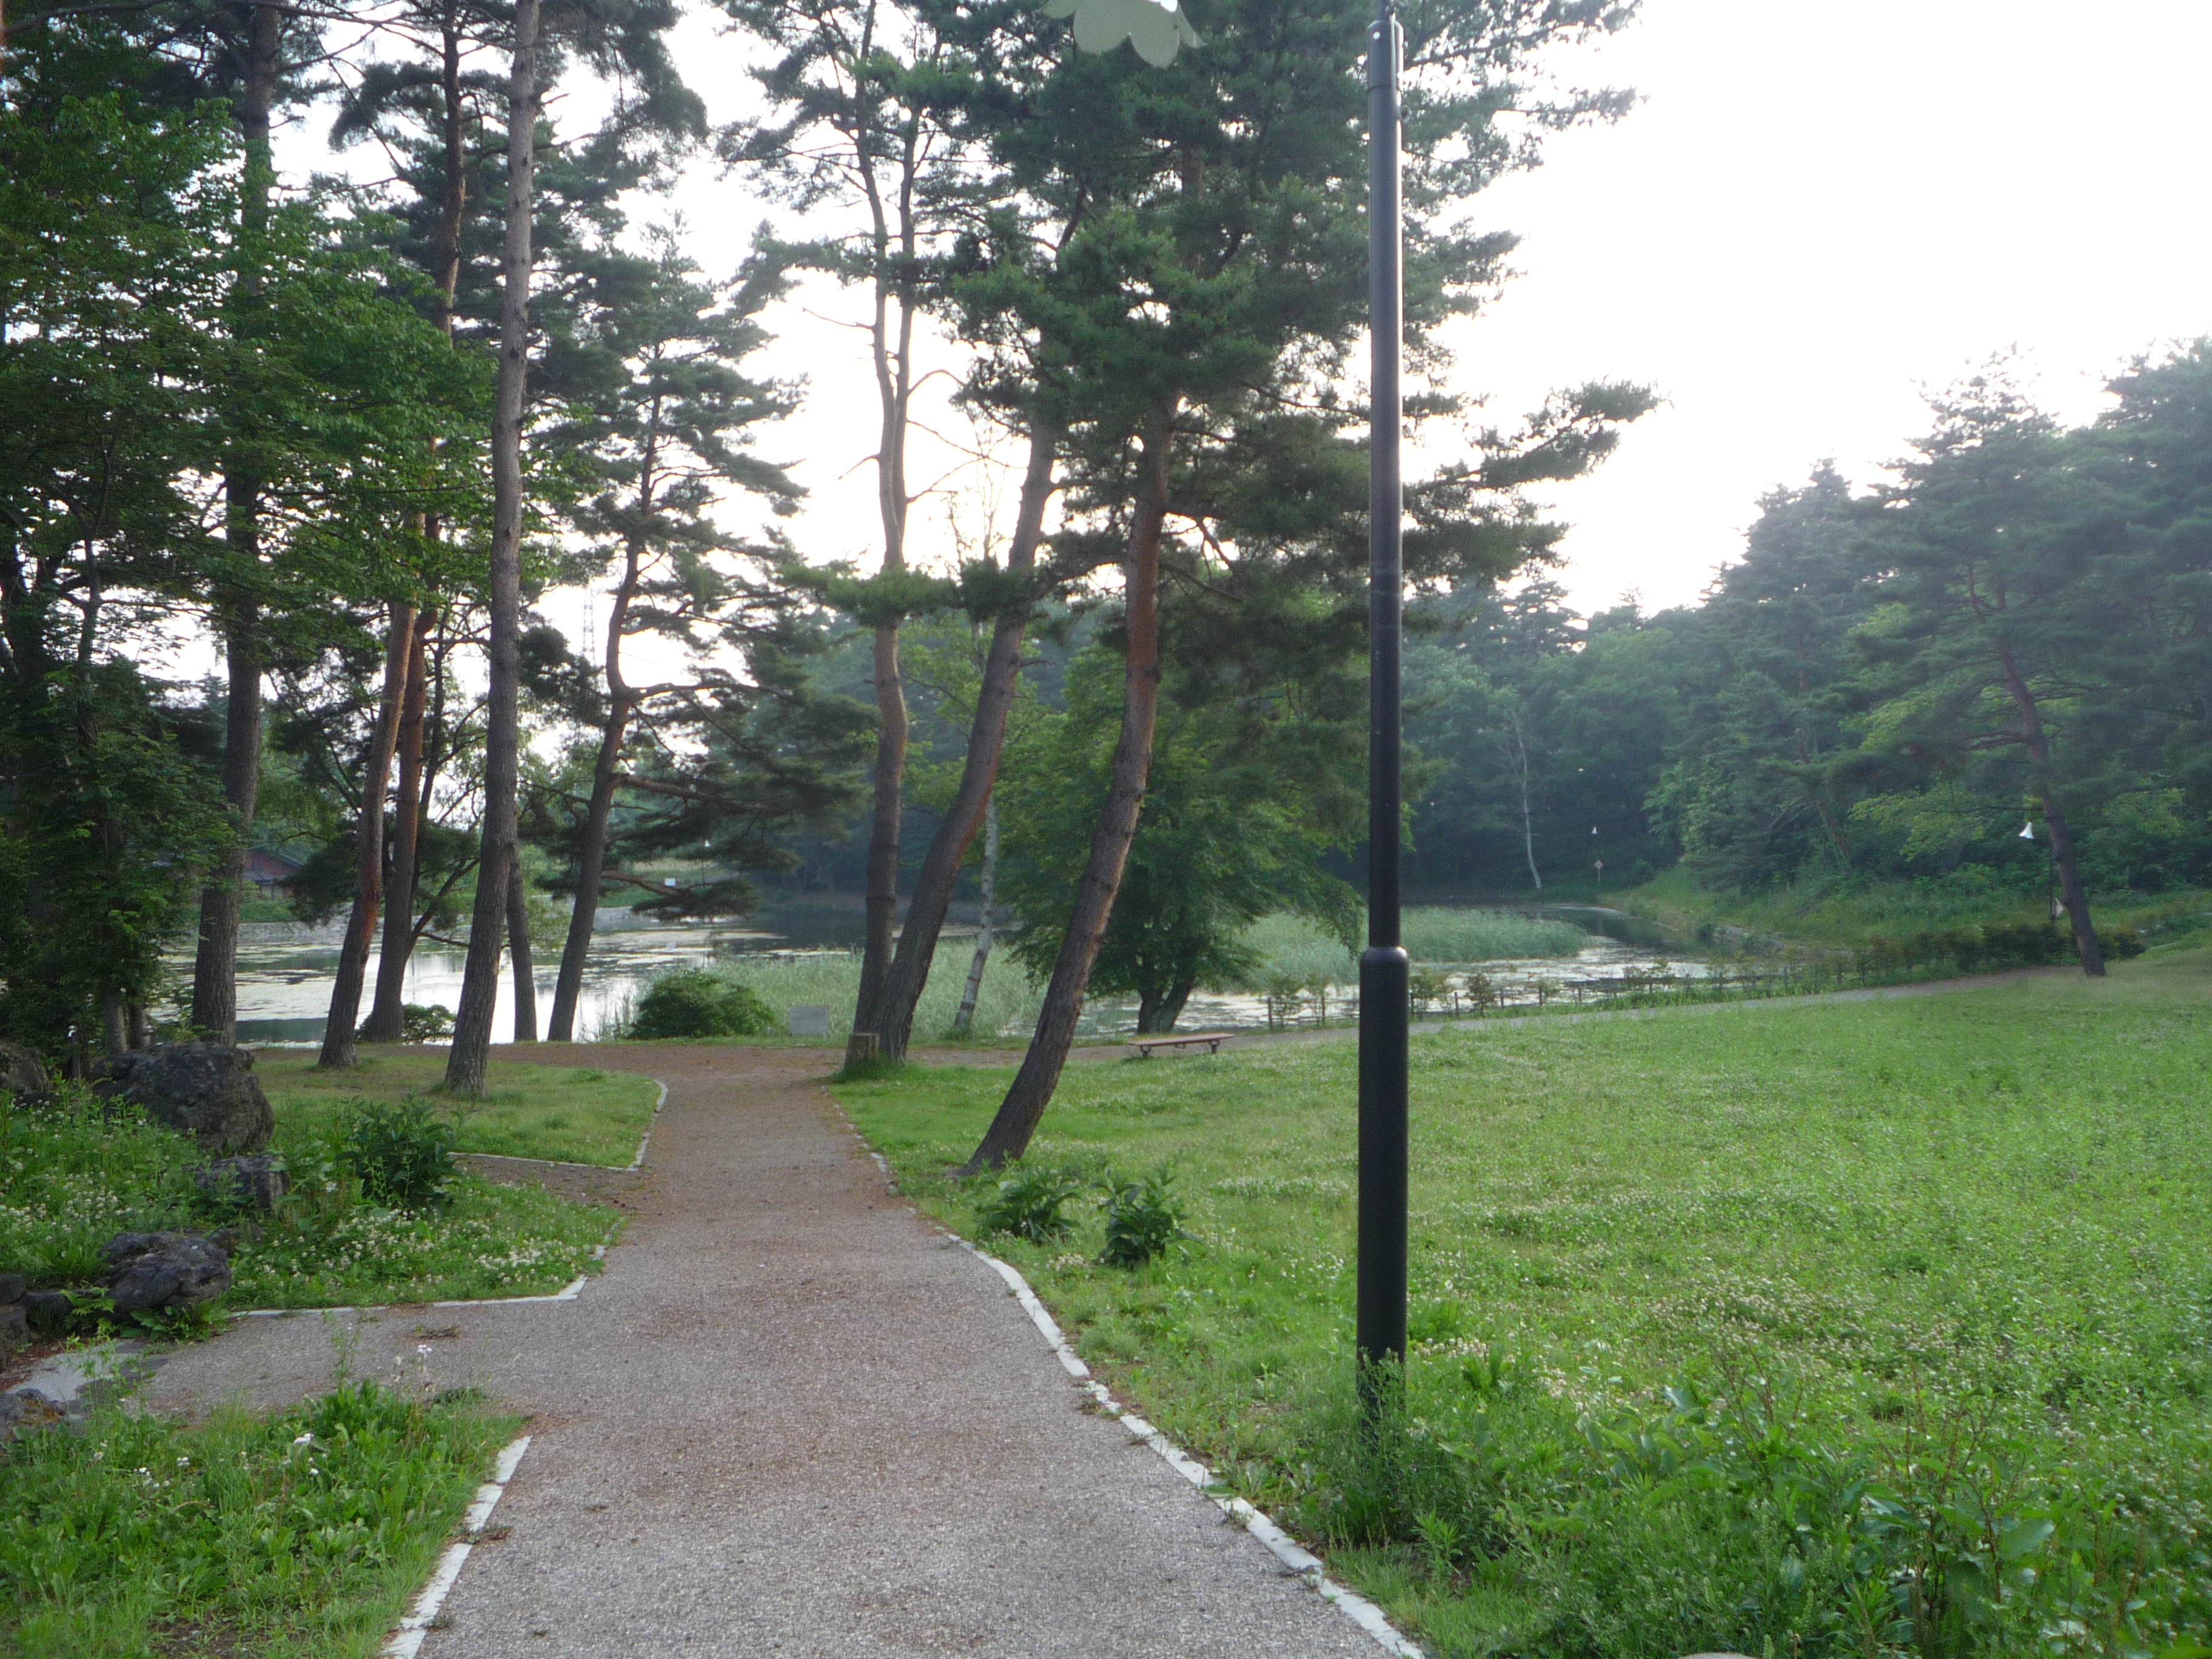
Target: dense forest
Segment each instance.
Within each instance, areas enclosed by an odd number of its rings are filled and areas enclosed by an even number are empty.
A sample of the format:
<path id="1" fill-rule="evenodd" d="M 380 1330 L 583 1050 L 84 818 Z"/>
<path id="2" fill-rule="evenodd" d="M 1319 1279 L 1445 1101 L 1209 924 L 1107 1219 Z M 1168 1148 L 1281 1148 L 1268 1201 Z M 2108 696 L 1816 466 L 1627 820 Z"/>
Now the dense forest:
<path id="1" fill-rule="evenodd" d="M 2212 871 L 2212 349 L 2202 342 L 2118 376 L 2111 410 L 2085 427 L 2063 430 L 1993 369 L 1934 401 L 1932 427 L 1884 484 L 1856 492 L 1830 465 L 1763 499 L 1740 556 L 1723 566 L 1700 605 L 1646 614 L 1632 603 L 1582 617 L 1548 580 L 1438 597 L 1421 607 L 1429 627 L 1409 659 L 1410 732 L 1437 769 L 1412 817 L 1412 868 L 1430 888 L 1486 893 L 1569 890 L 1626 889 L 1676 865 L 1700 887 L 1729 893 L 1908 884 L 1961 897 L 2143 893 L 2205 883 Z"/>

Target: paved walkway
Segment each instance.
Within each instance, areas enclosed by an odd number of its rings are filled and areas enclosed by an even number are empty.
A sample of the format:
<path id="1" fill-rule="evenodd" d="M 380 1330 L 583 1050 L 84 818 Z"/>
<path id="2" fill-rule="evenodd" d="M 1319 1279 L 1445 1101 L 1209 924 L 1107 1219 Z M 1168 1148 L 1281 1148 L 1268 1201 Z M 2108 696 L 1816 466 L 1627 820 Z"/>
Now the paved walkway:
<path id="1" fill-rule="evenodd" d="M 384 1374 L 427 1363 L 440 1386 L 473 1383 L 531 1417 L 532 1444 L 494 1518 L 507 1533 L 472 1553 L 422 1659 L 879 1656 L 1251 1656 L 1375 1659 L 1380 1649 L 1120 1426 L 1094 1414 L 996 1274 L 897 1200 L 818 1085 L 819 1054 L 635 1046 L 595 1051 L 594 1063 L 661 1077 L 671 1087 L 638 1186 L 620 1199 L 634 1218 L 601 1276 L 574 1302 L 252 1320 L 168 1361 L 149 1388 L 150 1404 L 185 1407 L 228 1398 L 276 1405 L 330 1385 L 333 1324 L 358 1331 L 357 1370 Z"/>

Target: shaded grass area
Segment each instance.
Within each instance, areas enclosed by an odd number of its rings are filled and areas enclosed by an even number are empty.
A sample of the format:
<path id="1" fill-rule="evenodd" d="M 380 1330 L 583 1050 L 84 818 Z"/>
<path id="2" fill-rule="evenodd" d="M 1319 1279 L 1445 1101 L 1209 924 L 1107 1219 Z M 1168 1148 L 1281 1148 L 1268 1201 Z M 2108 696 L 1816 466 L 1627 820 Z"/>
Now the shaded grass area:
<path id="1" fill-rule="evenodd" d="M 276 1113 L 280 1142 L 292 1136 L 328 1134 L 347 1101 L 358 1098 L 396 1102 L 416 1094 L 457 1121 L 457 1151 L 623 1167 L 631 1163 L 651 1119 L 658 1090 L 650 1079 L 627 1073 L 494 1059 L 487 1068 L 485 1094 L 471 1101 L 439 1093 L 446 1063 L 444 1053 L 387 1048 L 365 1052 L 358 1067 L 339 1071 L 319 1071 L 312 1054 L 263 1049 L 257 1057 L 256 1072 Z"/>
<path id="2" fill-rule="evenodd" d="M 258 1659 L 368 1659 L 404 1612 L 517 1419 L 477 1411 L 464 1402 L 357 1382 L 289 1412 L 262 1419 L 228 1411 L 198 1426 L 110 1409 L 78 1432 L 31 1431 L 0 1449 L 0 1651 L 27 1659 L 176 1659 L 252 1655 Z"/>
<path id="3" fill-rule="evenodd" d="M 1247 1493 L 1330 1549 L 1332 1562 L 1445 1655 L 1674 1656 L 1712 1649 L 1775 1655 L 2138 1654 L 2191 1659 L 2212 1631 L 2212 952 L 2157 951 L 2099 981 L 2051 976 L 1942 996 L 1415 1038 L 1413 1347 L 1401 1413 L 1369 1435 L 1350 1407 L 1355 1048 L 1348 1043 L 1069 1070 L 1030 1160 L 1091 1171 L 1174 1166 L 1192 1238 L 1179 1253 L 1133 1274 L 1102 1268 L 1096 1211 L 1066 1241 L 993 1243 L 1029 1273 L 1086 1357 Z M 1006 1074 L 977 1068 L 839 1086 L 838 1097 L 928 1209 L 969 1233 L 991 1182 L 948 1182 L 994 1109 Z"/>

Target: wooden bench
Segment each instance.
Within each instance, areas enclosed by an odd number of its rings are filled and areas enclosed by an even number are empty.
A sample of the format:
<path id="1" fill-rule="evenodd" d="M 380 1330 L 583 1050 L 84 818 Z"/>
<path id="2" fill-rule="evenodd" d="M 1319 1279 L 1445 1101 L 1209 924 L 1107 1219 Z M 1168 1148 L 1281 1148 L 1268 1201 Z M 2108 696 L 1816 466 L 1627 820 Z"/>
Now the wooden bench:
<path id="1" fill-rule="evenodd" d="M 1155 1049 L 1164 1048 L 1176 1049 L 1204 1045 L 1209 1054 L 1218 1053 L 1220 1047 L 1233 1034 L 1223 1032 L 1164 1037 L 1132 1038 L 1129 1045 L 1139 1050 L 1139 1058 L 1149 1060 Z"/>

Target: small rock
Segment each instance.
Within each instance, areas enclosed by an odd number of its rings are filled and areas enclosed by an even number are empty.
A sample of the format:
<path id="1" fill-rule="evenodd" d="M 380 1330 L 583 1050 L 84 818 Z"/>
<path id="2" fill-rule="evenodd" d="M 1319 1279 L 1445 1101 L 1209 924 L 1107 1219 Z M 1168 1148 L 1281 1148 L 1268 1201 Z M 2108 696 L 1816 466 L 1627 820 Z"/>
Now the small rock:
<path id="1" fill-rule="evenodd" d="M 32 1290 L 26 1292 L 21 1299 L 21 1304 L 33 1324 L 41 1329 L 56 1328 L 64 1321 L 73 1307 L 73 1300 L 66 1291 L 56 1290 Z"/>
<path id="2" fill-rule="evenodd" d="M 44 1097 L 51 1091 L 51 1083 L 41 1058 L 29 1048 L 10 1042 L 0 1042 L 0 1090 L 19 1098 Z"/>
<path id="3" fill-rule="evenodd" d="M 282 1161 L 270 1154 L 221 1158 L 192 1171 L 195 1184 L 212 1200 L 271 1212 L 289 1189 L 289 1177 Z"/>
<path id="4" fill-rule="evenodd" d="M 159 1045 L 108 1057 L 94 1091 L 102 1097 L 136 1103 L 165 1126 L 194 1136 L 206 1152 L 218 1156 L 257 1154 L 264 1149 L 273 1131 L 273 1112 L 253 1073 L 254 1057 L 248 1050 L 217 1042 L 185 1042 Z"/>
<path id="5" fill-rule="evenodd" d="M 0 1306 L 0 1358 L 3 1358 L 12 1350 L 27 1343 L 29 1336 L 27 1316 L 25 1310 L 19 1303 Z"/>
<path id="6" fill-rule="evenodd" d="M 19 1303 L 22 1300 L 27 1289 L 27 1282 L 21 1274 L 0 1272 L 0 1305 Z"/>
<path id="7" fill-rule="evenodd" d="M 63 1421 L 63 1413 L 35 1390 L 19 1389 L 0 1395 L 0 1443 L 21 1432 L 33 1428 L 53 1425 Z"/>
<path id="8" fill-rule="evenodd" d="M 229 1289 L 233 1277 L 227 1253 L 212 1240 L 198 1235 L 173 1232 L 122 1234 L 102 1246 L 100 1254 L 112 1269 L 105 1282 L 117 1312 L 127 1314 L 157 1309 L 179 1310 L 213 1300 Z"/>

